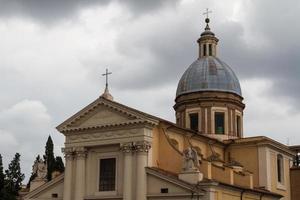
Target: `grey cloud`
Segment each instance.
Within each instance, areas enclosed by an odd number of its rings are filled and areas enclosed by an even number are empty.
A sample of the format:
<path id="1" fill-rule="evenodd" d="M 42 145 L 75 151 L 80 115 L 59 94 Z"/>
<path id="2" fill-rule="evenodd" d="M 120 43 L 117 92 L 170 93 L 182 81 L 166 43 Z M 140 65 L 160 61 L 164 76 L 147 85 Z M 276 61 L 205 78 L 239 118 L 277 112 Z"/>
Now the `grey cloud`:
<path id="1" fill-rule="evenodd" d="M 296 91 L 300 84 L 300 47 L 299 43 L 300 27 L 292 25 L 297 23 L 299 2 L 294 6 L 275 6 L 267 7 L 273 3 L 270 1 L 262 3 L 255 1 L 247 13 L 246 19 L 249 24 L 243 24 L 240 22 L 224 21 L 220 24 L 220 19 L 211 22 L 212 29 L 220 39 L 219 46 L 219 57 L 231 66 L 241 80 L 253 77 L 271 79 L 274 83 L 272 90 L 272 95 L 285 97 L 289 96 L 293 102 L 300 98 L 300 93 Z M 195 15 L 191 12 L 191 17 L 185 19 L 175 18 L 174 21 L 169 19 L 160 19 L 164 22 L 154 24 L 149 22 L 149 26 L 136 25 L 130 26 L 122 33 L 117 43 L 119 51 L 128 59 L 120 65 L 130 65 L 135 66 L 136 72 L 134 78 L 127 79 L 118 76 L 116 84 L 123 89 L 139 90 L 145 88 L 155 88 L 177 83 L 182 73 L 193 61 L 197 56 L 197 43 L 195 42 L 202 30 L 195 24 L 198 24 L 196 20 L 190 21 L 186 19 L 196 19 Z M 145 53 L 152 58 L 141 63 L 130 62 L 135 57 L 138 59 L 142 58 Z M 251 46 L 245 36 L 252 33 L 258 37 L 261 35 L 264 38 L 258 38 L 253 40 Z M 288 7 L 287 14 L 280 15 Z M 266 44 L 259 43 L 265 40 Z M 249 26 L 250 30 L 244 27 Z M 294 105 L 299 109 L 299 105 Z"/>
<path id="2" fill-rule="evenodd" d="M 28 0 L 24 1 L 20 0 L 0 0 L 0 17 L 15 17 L 30 18 L 38 22 L 46 24 L 52 24 L 62 20 L 69 19 L 77 15 L 82 9 L 91 7 L 100 6 L 106 6 L 111 3 L 115 2 L 128 8 L 134 15 L 138 15 L 146 13 L 167 5 L 176 4 L 177 0 L 165 0 L 167 1 L 153 0 L 150 1 L 146 0 L 82 0 Z"/>
<path id="3" fill-rule="evenodd" d="M 1 136 L 0 144 L 0 152 L 3 156 L 5 165 L 10 161 L 15 153 L 18 152 L 22 155 L 21 162 L 22 160 L 22 171 L 26 173 L 27 177 L 30 173 L 32 163 L 37 153 L 43 153 L 44 149 L 42 141 L 46 141 L 46 137 L 50 133 L 51 127 L 51 118 L 47 112 L 45 105 L 38 101 L 30 100 L 24 100 L 4 110 L 0 111 L 0 138 Z M 46 131 L 48 134 L 44 134 Z"/>
<path id="4" fill-rule="evenodd" d="M 45 0 L 28 0 L 24 1 L 20 0 L 0 0 L 0 16 L 5 17 L 28 17 L 40 22 L 48 23 L 52 23 L 60 20 L 65 19 L 77 13 L 79 10 L 89 6 L 100 4 L 105 4 L 109 2 L 106 0 L 101 1 L 95 0 L 49 0 L 51 1 Z"/>

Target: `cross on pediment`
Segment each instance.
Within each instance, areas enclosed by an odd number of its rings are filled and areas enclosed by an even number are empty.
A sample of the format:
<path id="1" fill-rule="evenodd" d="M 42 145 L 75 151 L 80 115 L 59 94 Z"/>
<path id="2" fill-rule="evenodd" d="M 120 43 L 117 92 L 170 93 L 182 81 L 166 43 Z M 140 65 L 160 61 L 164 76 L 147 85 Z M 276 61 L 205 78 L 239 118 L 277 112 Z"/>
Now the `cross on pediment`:
<path id="1" fill-rule="evenodd" d="M 106 88 L 108 88 L 108 76 L 112 74 L 112 72 L 109 72 L 107 68 L 106 70 L 106 73 L 102 74 L 102 76 L 106 76 Z"/>

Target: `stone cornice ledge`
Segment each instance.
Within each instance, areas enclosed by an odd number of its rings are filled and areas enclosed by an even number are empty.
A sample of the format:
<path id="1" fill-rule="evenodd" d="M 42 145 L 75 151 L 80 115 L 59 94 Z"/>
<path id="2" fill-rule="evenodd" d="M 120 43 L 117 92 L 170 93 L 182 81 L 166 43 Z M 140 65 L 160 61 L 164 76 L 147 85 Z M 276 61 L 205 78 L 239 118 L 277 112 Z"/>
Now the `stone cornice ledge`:
<path id="1" fill-rule="evenodd" d="M 153 126 L 157 125 L 157 124 L 150 121 L 144 120 L 130 120 L 125 122 L 113 124 L 106 124 L 93 126 L 87 127 L 82 127 L 70 128 L 66 128 L 62 130 L 61 129 L 61 133 L 65 133 L 63 134 L 69 133 L 83 131 L 95 130 L 111 128 L 120 127 L 124 127 L 133 125 L 137 125 L 141 124 L 149 127 L 153 127 Z"/>

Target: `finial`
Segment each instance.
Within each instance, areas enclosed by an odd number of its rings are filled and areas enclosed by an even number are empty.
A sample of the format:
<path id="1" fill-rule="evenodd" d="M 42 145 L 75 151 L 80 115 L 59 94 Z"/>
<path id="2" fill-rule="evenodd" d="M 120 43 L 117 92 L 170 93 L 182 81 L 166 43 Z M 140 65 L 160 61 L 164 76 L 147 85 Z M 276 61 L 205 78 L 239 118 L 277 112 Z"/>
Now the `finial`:
<path id="1" fill-rule="evenodd" d="M 106 76 L 106 83 L 104 93 L 100 96 L 102 97 L 112 101 L 113 100 L 113 96 L 109 93 L 108 84 L 108 76 L 112 74 L 112 72 L 109 72 L 107 68 L 106 71 L 106 73 L 102 74 L 102 76 Z"/>
<path id="2" fill-rule="evenodd" d="M 205 18 L 206 26 L 205 30 L 210 30 L 209 25 L 210 19 L 209 18 L 209 14 L 213 12 L 211 11 L 207 8 L 206 7 L 206 12 L 203 13 L 203 15 L 206 15 L 206 20 Z"/>

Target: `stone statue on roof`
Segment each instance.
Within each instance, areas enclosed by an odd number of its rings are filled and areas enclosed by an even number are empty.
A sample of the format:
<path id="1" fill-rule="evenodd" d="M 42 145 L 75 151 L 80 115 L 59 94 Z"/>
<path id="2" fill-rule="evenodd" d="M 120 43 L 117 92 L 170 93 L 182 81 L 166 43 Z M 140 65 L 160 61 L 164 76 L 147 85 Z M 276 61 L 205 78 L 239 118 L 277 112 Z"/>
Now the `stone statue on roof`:
<path id="1" fill-rule="evenodd" d="M 187 148 L 187 149 L 183 151 L 183 171 L 193 171 L 198 170 L 199 164 L 199 162 L 197 152 L 196 150 L 190 147 Z"/>
<path id="2" fill-rule="evenodd" d="M 36 174 L 36 178 L 35 179 L 43 180 L 46 179 L 47 173 L 47 165 L 46 161 L 44 161 L 41 159 L 34 161 L 33 169 L 33 173 Z"/>

